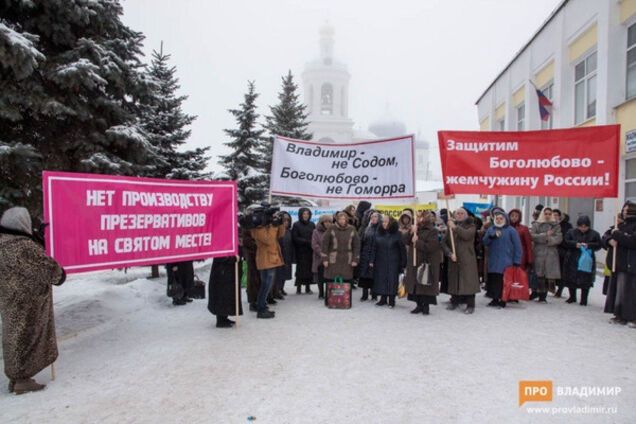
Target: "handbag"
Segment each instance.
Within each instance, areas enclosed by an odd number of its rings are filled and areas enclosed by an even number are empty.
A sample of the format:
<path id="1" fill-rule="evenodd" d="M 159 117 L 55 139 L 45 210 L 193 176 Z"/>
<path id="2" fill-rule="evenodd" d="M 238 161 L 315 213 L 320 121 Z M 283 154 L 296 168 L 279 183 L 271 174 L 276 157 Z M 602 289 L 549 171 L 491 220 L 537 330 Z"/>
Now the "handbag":
<path id="1" fill-rule="evenodd" d="M 416 279 L 417 283 L 424 286 L 432 286 L 432 279 L 430 273 L 430 265 L 425 262 L 417 268 L 417 272 Z"/>
<path id="2" fill-rule="evenodd" d="M 578 261 L 578 265 L 577 270 L 580 272 L 588 273 L 592 273 L 593 269 L 594 261 L 592 255 L 592 251 L 589 249 L 584 247 L 580 247 L 581 253 Z"/>
<path id="3" fill-rule="evenodd" d="M 344 282 L 342 276 L 336 276 L 333 282 L 328 282 L 326 288 L 325 305 L 330 309 L 349 309 L 352 307 L 351 284 Z"/>
<path id="4" fill-rule="evenodd" d="M 406 288 L 404 284 L 404 274 L 400 274 L 399 281 L 399 283 L 397 293 L 398 298 L 403 298 L 407 296 L 407 292 Z"/>
<path id="5" fill-rule="evenodd" d="M 509 267 L 504 270 L 502 300 L 505 302 L 512 300 L 529 300 L 529 287 L 528 276 L 524 270 L 519 267 Z"/>
<path id="6" fill-rule="evenodd" d="M 198 278 L 195 274 L 194 279 L 194 283 L 191 289 L 190 290 L 189 296 L 194 299 L 205 299 L 205 283 Z"/>

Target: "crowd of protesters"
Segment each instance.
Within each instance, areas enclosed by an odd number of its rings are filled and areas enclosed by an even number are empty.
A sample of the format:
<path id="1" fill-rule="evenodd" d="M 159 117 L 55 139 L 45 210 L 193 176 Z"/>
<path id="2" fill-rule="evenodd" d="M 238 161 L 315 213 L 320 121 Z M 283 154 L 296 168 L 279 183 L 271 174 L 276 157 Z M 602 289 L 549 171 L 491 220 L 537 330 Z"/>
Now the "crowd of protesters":
<path id="1" fill-rule="evenodd" d="M 300 208 L 297 223 L 285 211 L 267 215 L 269 205 L 264 206 L 267 219 L 240 228 L 240 262 L 236 257 L 214 258 L 208 286 L 208 310 L 217 317 L 217 327 L 230 327 L 235 323 L 227 317 L 236 315 L 236 305 L 241 306 L 240 291 L 234 290 L 237 274 L 246 281 L 246 292 L 250 311 L 256 312 L 258 318 L 275 318 L 275 312 L 270 307 L 287 296 L 285 284 L 293 279 L 297 295 L 312 295 L 312 285 L 317 285 L 320 300 L 327 295 L 326 283 L 342 280 L 361 292 L 360 302 L 374 301 L 378 307 L 395 307 L 396 297 L 403 296 L 416 304 L 411 313 L 429 315 L 441 292 L 451 296 L 445 309 L 474 314 L 476 295 L 483 291 L 491 300 L 488 306 L 502 310 L 507 304 L 504 294 L 506 269 L 521 269 L 528 275 L 531 300 L 546 304 L 549 292 L 559 299 L 568 288 L 567 303 L 585 305 L 597 274 L 596 252 L 606 249 L 603 290 L 606 297 L 604 311 L 612 315 L 610 322 L 636 328 L 636 203 L 626 202 L 615 222 L 602 236 L 592 228 L 589 216 L 578 216 L 574 228 L 562 211 L 538 205 L 533 214 L 530 227 L 525 227 L 520 209 L 505 211 L 497 206 L 478 216 L 461 207 L 453 211 L 414 211 L 406 207 L 398 220 L 374 210 L 371 203 L 363 201 L 333 215 L 322 215 L 314 225 L 310 208 Z M 4 212 L 0 221 L 0 308 L 5 372 L 10 379 L 9 390 L 18 394 L 45 388 L 32 379 L 36 374 L 56 360 L 57 354 L 50 285 L 61 285 L 65 278 L 64 270 L 44 252 L 42 230 L 34 230 L 27 209 L 16 207 Z M 176 305 L 185 305 L 192 300 L 193 266 L 191 262 L 168 264 L 168 294 Z"/>

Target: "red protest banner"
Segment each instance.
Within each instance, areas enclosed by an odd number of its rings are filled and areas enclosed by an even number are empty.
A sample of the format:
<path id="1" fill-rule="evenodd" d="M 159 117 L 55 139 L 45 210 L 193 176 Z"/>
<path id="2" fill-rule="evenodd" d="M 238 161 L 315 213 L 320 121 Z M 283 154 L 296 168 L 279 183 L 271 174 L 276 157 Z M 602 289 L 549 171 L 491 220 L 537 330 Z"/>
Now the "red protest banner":
<path id="1" fill-rule="evenodd" d="M 507 132 L 439 131 L 438 135 L 445 194 L 541 195 L 571 197 L 618 197 L 619 124 L 591 127 L 538 131 Z"/>

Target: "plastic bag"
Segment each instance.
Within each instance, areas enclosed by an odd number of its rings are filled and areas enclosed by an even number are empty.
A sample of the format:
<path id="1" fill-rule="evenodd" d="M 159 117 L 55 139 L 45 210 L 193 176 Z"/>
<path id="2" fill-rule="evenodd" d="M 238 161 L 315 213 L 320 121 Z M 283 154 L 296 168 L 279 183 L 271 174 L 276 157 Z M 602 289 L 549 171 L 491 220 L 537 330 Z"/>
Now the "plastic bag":
<path id="1" fill-rule="evenodd" d="M 589 273 L 593 273 L 594 261 L 591 250 L 582 246 L 580 249 L 581 251 L 580 257 L 579 257 L 577 270 L 580 272 Z"/>

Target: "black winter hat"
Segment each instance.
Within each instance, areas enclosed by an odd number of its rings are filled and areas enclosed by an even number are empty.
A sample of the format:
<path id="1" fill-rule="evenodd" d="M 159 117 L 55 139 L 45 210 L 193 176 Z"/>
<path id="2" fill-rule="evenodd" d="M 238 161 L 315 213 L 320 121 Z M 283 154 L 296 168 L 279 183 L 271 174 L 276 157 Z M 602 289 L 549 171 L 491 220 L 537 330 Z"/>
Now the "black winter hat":
<path id="1" fill-rule="evenodd" d="M 590 218 L 586 215 L 582 215 L 578 217 L 577 222 L 577 226 L 581 226 L 584 225 L 588 227 L 591 227 L 591 222 Z"/>

